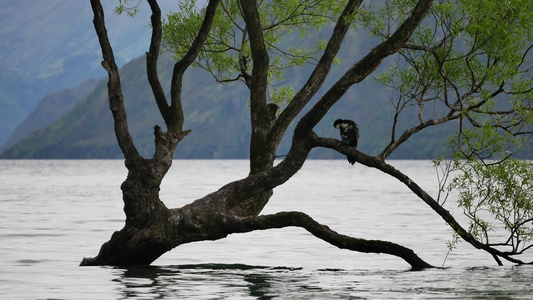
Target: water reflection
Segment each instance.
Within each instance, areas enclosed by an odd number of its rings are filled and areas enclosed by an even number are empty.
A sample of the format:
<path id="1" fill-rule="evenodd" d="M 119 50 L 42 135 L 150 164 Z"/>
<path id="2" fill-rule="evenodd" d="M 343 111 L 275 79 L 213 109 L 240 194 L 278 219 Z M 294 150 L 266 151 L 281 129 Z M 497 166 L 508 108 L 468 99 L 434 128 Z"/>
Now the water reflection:
<path id="1" fill-rule="evenodd" d="M 420 299 L 526 299 L 531 295 L 524 288 L 530 285 L 532 267 L 520 267 L 498 268 L 481 267 L 461 269 L 457 268 L 434 269 L 422 271 L 392 270 L 356 270 L 326 269 L 311 271 L 295 268 L 254 266 L 239 264 L 199 264 L 193 265 L 132 267 L 125 269 L 115 269 L 117 277 L 113 281 L 120 285 L 116 288 L 122 299 L 132 298 L 145 299 L 179 299 L 183 298 L 206 299 L 317 299 L 365 299 L 369 298 Z"/>
<path id="2" fill-rule="evenodd" d="M 328 290 L 320 285 L 325 284 L 319 281 L 313 274 L 297 268 L 252 266 L 240 264 L 201 264 L 195 265 L 165 266 L 161 267 L 151 266 L 138 266 L 125 269 L 117 269 L 119 276 L 112 281 L 120 283 L 120 290 L 123 299 L 135 297 L 156 299 L 163 298 L 181 298 L 194 296 L 195 299 L 224 299 L 230 297 L 234 299 L 243 299 L 247 298 L 260 299 L 270 299 L 292 295 L 305 295 L 306 298 L 314 294 L 329 294 Z M 329 295 L 329 298 L 338 298 L 333 295 Z"/>

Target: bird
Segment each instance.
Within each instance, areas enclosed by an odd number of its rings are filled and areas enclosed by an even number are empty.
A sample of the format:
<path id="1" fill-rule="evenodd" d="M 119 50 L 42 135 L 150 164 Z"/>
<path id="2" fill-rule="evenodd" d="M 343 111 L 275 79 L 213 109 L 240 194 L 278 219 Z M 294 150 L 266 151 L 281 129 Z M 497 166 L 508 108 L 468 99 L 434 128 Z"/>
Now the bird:
<path id="1" fill-rule="evenodd" d="M 353 147 L 354 149 L 357 148 L 358 141 L 359 135 L 359 129 L 357 123 L 351 120 L 337 119 L 333 124 L 336 129 L 340 129 L 340 133 L 341 137 L 343 143 Z M 350 164 L 354 165 L 356 159 L 347 155 L 347 158 Z"/>

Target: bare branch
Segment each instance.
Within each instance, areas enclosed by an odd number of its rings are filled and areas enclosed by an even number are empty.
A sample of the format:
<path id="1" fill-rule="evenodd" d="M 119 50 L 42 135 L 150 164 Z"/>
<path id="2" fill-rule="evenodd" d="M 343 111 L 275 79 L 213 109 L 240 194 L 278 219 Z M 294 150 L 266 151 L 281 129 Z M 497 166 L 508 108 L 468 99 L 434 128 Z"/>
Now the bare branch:
<path id="1" fill-rule="evenodd" d="M 391 242 L 376 240 L 368 240 L 346 236 L 338 233 L 332 230 L 327 226 L 319 223 L 309 216 L 301 212 L 292 211 L 290 212 L 282 212 L 274 214 L 254 217 L 240 218 L 224 218 L 224 226 L 233 233 L 242 233 L 260 230 L 289 227 L 294 226 L 303 228 L 316 237 L 321 239 L 339 248 L 366 253 L 382 253 L 397 256 L 405 260 L 414 269 L 419 269 L 432 268 L 432 266 L 417 256 L 413 250 Z"/>
<path id="2" fill-rule="evenodd" d="M 412 180 L 406 175 L 401 172 L 378 157 L 373 157 L 366 155 L 351 147 L 337 140 L 328 138 L 323 138 L 315 136 L 312 142 L 312 147 L 324 147 L 336 150 L 341 153 L 354 157 L 357 162 L 371 168 L 375 168 L 397 179 L 404 184 L 415 194 L 438 214 L 458 235 L 477 249 L 482 249 L 494 256 L 502 258 L 514 263 L 524 264 L 524 262 L 514 258 L 507 254 L 479 241 L 460 225 L 450 212 L 443 207 Z"/>
<path id="3" fill-rule="evenodd" d="M 454 115 L 450 115 L 440 118 L 436 119 L 432 119 L 422 122 L 416 126 L 406 130 L 398 139 L 388 145 L 382 152 L 379 156 L 383 159 L 387 158 L 394 150 L 413 135 L 418 132 L 419 132 L 425 128 L 445 123 L 449 121 L 458 119 L 461 115 L 456 114 Z"/>
<path id="4" fill-rule="evenodd" d="M 94 15 L 93 23 L 101 46 L 103 57 L 102 65 L 109 75 L 108 86 L 109 104 L 113 115 L 115 133 L 119 146 L 127 161 L 135 160 L 140 157 L 138 152 L 134 145 L 132 138 L 129 132 L 127 118 L 122 91 L 118 67 L 115 62 L 113 51 L 107 35 L 103 8 L 99 0 L 91 0 L 91 5 Z"/>
<path id="5" fill-rule="evenodd" d="M 276 140 L 274 147 L 278 144 L 287 128 L 297 115 L 316 93 L 324 81 L 330 70 L 331 65 L 340 48 L 350 24 L 346 18 L 352 14 L 356 8 L 360 6 L 362 2 L 361 0 L 350 0 L 346 6 L 343 12 L 339 18 L 322 56 L 305 84 L 296 94 L 288 105 L 279 116 L 270 133 L 270 137 Z"/>
<path id="6" fill-rule="evenodd" d="M 171 102 L 170 106 L 171 110 L 171 120 L 169 120 L 169 126 L 167 125 L 168 129 L 172 131 L 181 131 L 182 129 L 184 120 L 181 102 L 182 81 L 185 70 L 194 62 L 207 38 L 209 33 L 215 16 L 216 10 L 220 0 L 210 0 L 205 11 L 204 19 L 195 39 L 187 52 L 182 59 L 177 62 L 174 66 L 171 87 Z"/>
<path id="7" fill-rule="evenodd" d="M 169 105 L 159 79 L 157 69 L 157 65 L 161 44 L 162 31 L 161 16 L 161 10 L 156 0 L 148 0 L 148 2 L 152 11 L 151 19 L 152 29 L 152 35 L 149 50 L 146 54 L 146 60 L 147 76 L 157 105 L 161 115 L 166 124 L 167 128 L 170 127 Z"/>
<path id="8" fill-rule="evenodd" d="M 351 86 L 363 80 L 377 68 L 385 58 L 399 50 L 409 39 L 414 31 L 427 14 L 432 4 L 433 0 L 420 0 L 417 4 L 410 15 L 391 37 L 377 46 L 369 53 L 355 64 L 338 80 L 300 121 L 295 130 L 300 130 L 302 135 L 304 135 L 311 131 L 314 126 L 321 120 L 326 113 L 347 91 Z"/>

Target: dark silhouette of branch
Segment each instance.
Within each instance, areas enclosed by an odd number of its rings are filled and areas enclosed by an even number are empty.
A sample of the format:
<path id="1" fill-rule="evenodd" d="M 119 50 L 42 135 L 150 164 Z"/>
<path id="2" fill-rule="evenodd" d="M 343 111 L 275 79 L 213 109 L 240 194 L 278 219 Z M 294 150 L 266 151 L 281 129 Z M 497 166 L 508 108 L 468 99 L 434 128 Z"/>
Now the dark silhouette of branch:
<path id="1" fill-rule="evenodd" d="M 209 34 L 215 16 L 216 10 L 220 0 L 210 0 L 205 10 L 205 14 L 204 19 L 195 39 L 187 52 L 182 59 L 177 62 L 174 66 L 171 87 L 171 119 L 169 130 L 174 128 L 180 132 L 182 129 L 184 120 L 181 99 L 183 76 L 186 70 L 195 60 L 198 56 Z"/>
<path id="2" fill-rule="evenodd" d="M 119 146 L 127 160 L 135 160 L 140 157 L 138 152 L 134 145 L 133 140 L 129 132 L 127 118 L 118 67 L 115 62 L 113 51 L 107 35 L 105 24 L 104 12 L 101 4 L 99 0 L 91 0 L 91 5 L 94 15 L 93 23 L 101 46 L 103 57 L 102 65 L 108 74 L 108 87 L 109 103 L 113 116 L 115 133 Z"/>
<path id="3" fill-rule="evenodd" d="M 402 258 L 414 269 L 432 268 L 433 266 L 421 259 L 413 250 L 391 242 L 378 240 L 369 240 L 351 237 L 337 233 L 325 225 L 319 223 L 305 213 L 294 211 L 282 212 L 274 214 L 243 218 L 223 218 L 223 226 L 232 233 L 243 233 L 258 230 L 262 230 L 287 227 L 292 226 L 303 228 L 313 235 L 338 248 L 367 253 L 381 253 L 393 255 Z"/>
<path id="4" fill-rule="evenodd" d="M 269 135 L 274 141 L 273 146 L 277 147 L 289 125 L 316 93 L 325 80 L 330 70 L 332 62 L 340 49 L 343 40 L 351 24 L 347 19 L 361 4 L 362 0 L 352 1 L 348 2 L 343 12 L 339 18 L 322 56 L 305 84 L 295 95 L 280 115 L 273 126 Z"/>
<path id="5" fill-rule="evenodd" d="M 324 95 L 299 122 L 295 131 L 296 136 L 299 130 L 302 135 L 308 135 L 316 125 L 336 102 L 346 93 L 351 86 L 362 81 L 376 69 L 384 59 L 402 48 L 409 39 L 414 31 L 425 17 L 429 11 L 433 2 L 432 0 L 420 0 L 417 4 L 408 18 L 398 28 L 391 37 L 375 47 L 365 56 L 351 67 L 344 74 Z"/>
<path id="6" fill-rule="evenodd" d="M 152 32 L 149 50 L 146 54 L 146 59 L 147 77 L 151 87 L 157 105 L 168 129 L 170 126 L 169 105 L 159 79 L 157 69 L 157 64 L 159 56 L 161 44 L 162 35 L 161 12 L 160 8 L 156 0 L 148 0 L 152 13 L 151 18 Z"/>
<path id="7" fill-rule="evenodd" d="M 457 220 L 452 216 L 450 212 L 443 207 L 417 184 L 406 175 L 387 163 L 379 157 L 375 157 L 369 156 L 344 144 L 338 140 L 327 138 L 318 137 L 315 135 L 312 143 L 313 147 L 323 147 L 333 149 L 343 154 L 352 156 L 359 163 L 368 167 L 375 168 L 397 179 L 404 184 L 415 194 L 430 207 L 464 240 L 476 248 L 484 250 L 493 256 L 500 266 L 501 262 L 498 257 L 517 264 L 526 264 L 523 261 L 513 258 L 511 254 L 499 250 L 492 247 L 488 244 L 479 241 L 465 229 L 461 226 Z"/>

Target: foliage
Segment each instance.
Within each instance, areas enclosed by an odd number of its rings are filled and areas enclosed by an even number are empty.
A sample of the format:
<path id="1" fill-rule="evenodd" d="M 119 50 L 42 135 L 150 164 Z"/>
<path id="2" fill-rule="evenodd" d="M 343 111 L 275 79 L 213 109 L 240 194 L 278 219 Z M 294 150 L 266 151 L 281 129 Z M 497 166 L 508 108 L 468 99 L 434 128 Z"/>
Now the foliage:
<path id="1" fill-rule="evenodd" d="M 118 15 L 122 14 L 125 12 L 128 16 L 133 17 L 138 13 L 138 8 L 141 2 L 141 0 L 119 0 L 117 5 L 114 10 L 114 13 Z"/>
<path id="2" fill-rule="evenodd" d="M 416 110 L 420 124 L 429 119 L 438 119 L 455 113 L 460 121 L 458 133 L 451 142 L 456 154 L 466 158 L 471 157 L 484 158 L 504 158 L 517 151 L 524 145 L 530 135 L 533 118 L 533 79 L 530 68 L 525 65 L 529 57 L 533 35 L 532 12 L 522 9 L 529 1 L 440 1 L 433 6 L 428 22 L 419 28 L 401 53 L 402 58 L 385 73 L 375 77 L 375 81 L 397 90 L 396 99 L 393 103 L 398 115 L 408 110 Z M 372 32 L 385 38 L 389 36 L 392 24 L 397 22 L 390 22 L 385 26 L 379 24 L 373 28 Z M 406 1 L 387 1 L 387 11 L 393 7 L 396 12 Z M 430 110 L 424 109 L 429 106 Z"/>
<path id="3" fill-rule="evenodd" d="M 512 254 L 519 254 L 532 247 L 533 233 L 533 162 L 509 159 L 500 163 L 488 165 L 484 164 L 478 160 L 467 160 L 456 164 L 459 175 L 452 180 L 449 188 L 457 191 L 459 198 L 458 203 L 470 221 L 469 232 L 477 238 L 492 246 L 506 246 Z M 501 234 L 502 228 L 508 232 L 507 236 Z M 495 232 L 496 237 L 493 242 L 491 232 Z"/>
<path id="4" fill-rule="evenodd" d="M 259 8 L 265 42 L 269 56 L 269 81 L 271 85 L 284 81 L 284 73 L 289 69 L 311 63 L 316 63 L 318 55 L 326 48 L 326 42 L 317 38 L 317 32 L 323 30 L 326 23 L 337 18 L 342 11 L 346 1 L 308 1 L 298 0 L 286 1 L 276 0 L 274 1 L 260 1 Z M 248 81 L 253 66 L 247 29 L 241 16 L 241 9 L 237 1 L 223 1 L 218 9 L 210 35 L 195 63 L 195 67 L 200 67 L 206 70 L 219 82 L 226 83 L 236 81 Z M 178 12 L 168 14 L 163 24 L 163 35 L 164 47 L 175 54 L 175 58 L 179 59 L 188 49 L 200 27 L 203 16 L 203 9 L 199 8 L 196 0 L 188 0 L 180 3 Z M 271 101 L 275 103 L 289 102 L 293 94 L 292 87 L 288 86 L 270 92 Z M 306 48 L 304 40 L 312 40 L 311 46 Z M 296 39 L 301 41 L 299 46 L 292 42 Z"/>
<path id="5" fill-rule="evenodd" d="M 452 154 L 448 159 L 438 158 L 434 162 L 439 172 L 439 188 L 438 203 L 443 206 L 450 193 L 459 195 L 458 204 L 470 220 L 469 233 L 488 247 L 505 246 L 511 249 L 506 253 L 512 255 L 521 253 L 530 247 L 528 243 L 533 238 L 531 202 L 533 198 L 532 173 L 531 162 L 508 159 L 527 144 L 533 133 L 533 71 L 531 53 L 533 41 L 533 11 L 524 9 L 531 1 L 487 1 L 466 0 L 462 1 L 437 1 L 425 21 L 413 35 L 387 72 L 375 76 L 374 81 L 394 90 L 392 104 L 396 111 L 393 120 L 391 144 L 382 154 L 385 158 L 402 140 L 395 136 L 404 129 L 401 137 L 405 139 L 426 127 L 441 123 L 454 121 L 457 126 L 456 134 L 448 138 L 448 144 Z M 405 17 L 403 7 L 413 6 L 411 0 L 391 0 L 382 3 L 379 10 L 372 14 L 368 13 L 361 24 L 373 34 L 386 40 Z M 493 243 L 491 232 L 498 229 L 508 231 L 504 241 Z M 454 228 L 454 236 L 448 247 L 452 250 L 457 242 L 457 234 L 465 235 Z M 415 115 L 419 119 L 403 117 Z"/>

